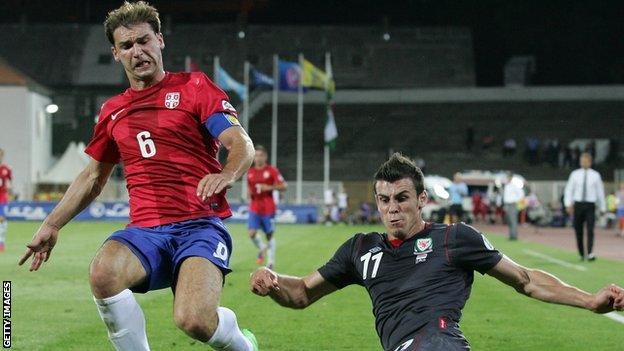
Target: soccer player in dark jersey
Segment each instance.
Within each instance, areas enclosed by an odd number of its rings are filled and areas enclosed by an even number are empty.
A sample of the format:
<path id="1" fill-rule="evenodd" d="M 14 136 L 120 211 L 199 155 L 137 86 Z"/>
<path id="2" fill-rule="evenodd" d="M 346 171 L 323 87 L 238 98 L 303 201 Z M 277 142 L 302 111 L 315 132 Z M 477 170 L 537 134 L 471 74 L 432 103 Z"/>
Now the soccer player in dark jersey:
<path id="1" fill-rule="evenodd" d="M 4 155 L 4 150 L 0 148 L 0 252 L 4 252 L 5 248 L 6 235 L 8 227 L 8 222 L 5 216 L 4 211 L 5 206 L 9 200 L 9 194 L 11 187 L 12 176 L 12 172 L 11 167 L 3 163 Z"/>
<path id="2" fill-rule="evenodd" d="M 258 349 L 252 333 L 239 329 L 235 314 L 231 310 L 218 306 L 225 275 L 230 272 L 229 263 L 232 246 L 230 235 L 221 220 L 231 215 L 224 191 L 250 167 L 253 157 L 253 144 L 236 119 L 236 114 L 225 93 L 213 84 L 202 72 L 174 73 L 164 71 L 161 52 L 165 46 L 157 10 L 145 2 L 127 3 L 109 13 L 104 24 L 115 60 L 122 63 L 131 88 L 105 102 L 102 106 L 92 139 L 85 151 L 92 160 L 71 185 L 63 198 L 38 229 L 19 263 L 23 264 L 32 255 L 31 271 L 37 270 L 49 258 L 61 228 L 90 203 L 100 192 L 116 163 L 123 162 L 129 192 L 130 222 L 127 227 L 112 234 L 95 255 L 90 267 L 90 283 L 98 311 L 107 328 L 110 341 L 117 350 L 149 350 L 144 315 L 133 294 L 170 287 L 174 292 L 173 315 L 176 325 L 191 337 L 207 344 L 216 350 L 249 351 Z M 223 167 L 215 158 L 220 143 L 230 151 Z"/>
<path id="3" fill-rule="evenodd" d="M 459 328 L 461 312 L 470 294 L 474 271 L 492 276 L 526 295 L 543 301 L 585 308 L 601 314 L 624 307 L 624 290 L 614 285 L 607 286 L 595 294 L 588 293 L 566 284 L 548 273 L 520 266 L 496 250 L 479 231 L 463 223 L 450 225 L 426 223 L 421 216 L 422 207 L 427 203 L 427 194 L 423 186 L 423 175 L 413 162 L 400 154 L 394 154 L 375 174 L 375 198 L 387 233 L 357 234 L 342 245 L 328 263 L 309 275 L 302 278 L 278 274 L 266 268 L 260 268 L 251 276 L 250 283 L 252 291 L 261 296 L 269 296 L 283 307 L 304 308 L 326 295 L 351 284 L 364 286 L 371 297 L 377 332 L 384 350 L 401 351 L 428 350 L 444 351 L 469 350 L 469 345 Z"/>
<path id="4" fill-rule="evenodd" d="M 264 259 L 265 251 L 267 254 L 267 266 L 272 269 L 274 265 L 275 255 L 276 249 L 274 236 L 276 207 L 273 197 L 273 190 L 284 191 L 288 187 L 282 176 L 277 168 L 271 165 L 267 164 L 267 153 L 265 148 L 261 145 L 257 145 L 255 148 L 254 166 L 247 171 L 248 193 L 250 200 L 248 228 L 250 238 L 259 251 L 258 254 L 258 264 L 262 264 Z M 257 234 L 258 229 L 262 229 L 266 236 L 267 244 L 265 245 Z"/>

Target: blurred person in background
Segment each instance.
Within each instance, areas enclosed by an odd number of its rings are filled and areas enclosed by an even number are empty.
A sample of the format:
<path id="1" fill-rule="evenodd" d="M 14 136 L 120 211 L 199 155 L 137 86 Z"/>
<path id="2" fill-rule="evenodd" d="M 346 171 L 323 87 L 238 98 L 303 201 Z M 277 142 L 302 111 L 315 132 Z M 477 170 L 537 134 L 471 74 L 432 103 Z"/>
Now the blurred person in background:
<path id="1" fill-rule="evenodd" d="M 524 194 L 522 181 L 518 178 L 514 178 L 512 173 L 508 171 L 503 190 L 503 201 L 506 221 L 509 229 L 509 240 L 514 241 L 518 239 L 518 220 L 519 216 L 518 205 L 524 200 Z"/>
<path id="2" fill-rule="evenodd" d="M 249 208 L 248 231 L 251 240 L 258 250 L 257 261 L 258 264 L 263 264 L 266 255 L 268 267 L 273 267 L 275 263 L 276 247 L 274 234 L 275 228 L 275 217 L 277 209 L 273 194 L 275 190 L 281 192 L 286 190 L 287 186 L 279 170 L 275 167 L 267 163 L 268 154 L 263 145 L 257 145 L 255 148 L 254 165 L 247 171 L 248 195 L 250 202 Z M 258 230 L 262 230 L 265 234 L 267 243 L 264 243 L 257 233 Z"/>
<path id="3" fill-rule="evenodd" d="M 64 196 L 40 226 L 19 262 L 23 264 L 32 256 L 30 271 L 36 271 L 49 259 L 61 229 L 97 197 L 108 180 L 115 164 L 122 162 L 129 192 L 130 223 L 124 228 L 113 233 L 99 249 L 90 265 L 89 278 L 94 301 L 101 318 L 108 330 L 108 338 L 116 350 L 146 351 L 150 349 L 146 333 L 146 321 L 142 310 L 133 294 L 168 288 L 173 291 L 173 318 L 176 326 L 189 336 L 219 351 L 258 351 L 257 343 L 252 332 L 239 329 L 235 312 L 219 305 L 226 275 L 231 272 L 229 265 L 233 242 L 222 220 L 232 215 L 225 196 L 226 189 L 245 173 L 252 163 L 254 154 L 253 144 L 239 122 L 226 94 L 201 72 L 165 72 L 163 65 L 162 51 L 165 47 L 158 11 L 147 3 L 141 1 L 132 3 L 126 2 L 108 14 L 104 26 L 114 59 L 122 65 L 130 85 L 124 92 L 109 99 L 102 105 L 91 141 L 85 151 L 91 158 L 88 164 L 72 183 Z M 220 144 L 229 151 L 223 166 L 216 158 Z"/>
<path id="4" fill-rule="evenodd" d="M 466 184 L 461 179 L 461 175 L 459 172 L 454 174 L 453 182 L 450 186 L 448 190 L 449 194 L 449 211 L 451 218 L 451 223 L 456 223 L 462 221 L 464 212 L 463 207 L 463 198 L 468 195 L 468 188 Z"/>
<path id="5" fill-rule="evenodd" d="M 619 231 L 617 235 L 624 238 L 624 182 L 619 184 L 619 188 L 616 193 L 616 214 L 618 221 L 618 225 Z"/>
<path id="6" fill-rule="evenodd" d="M 5 251 L 6 239 L 7 232 L 8 228 L 8 221 L 5 215 L 4 211 L 5 207 L 9 201 L 10 197 L 11 186 L 12 178 L 12 170 L 7 164 L 3 163 L 4 155 L 4 150 L 0 148 L 0 252 Z"/>
<path id="7" fill-rule="evenodd" d="M 592 156 L 588 153 L 582 153 L 580 157 L 580 168 L 571 172 L 564 191 L 564 202 L 568 213 L 573 219 L 578 251 L 582 260 L 594 261 L 596 257 L 593 252 L 594 240 L 594 231 L 596 210 L 598 209 L 601 214 L 606 212 L 606 205 L 603 182 L 599 173 L 591 168 L 592 164 Z M 586 227 L 587 235 L 587 246 L 584 245 L 584 227 Z"/>
<path id="8" fill-rule="evenodd" d="M 338 194 L 337 199 L 339 213 L 340 221 L 344 222 L 346 225 L 348 222 L 348 216 L 347 212 L 348 208 L 348 196 L 343 187 Z"/>

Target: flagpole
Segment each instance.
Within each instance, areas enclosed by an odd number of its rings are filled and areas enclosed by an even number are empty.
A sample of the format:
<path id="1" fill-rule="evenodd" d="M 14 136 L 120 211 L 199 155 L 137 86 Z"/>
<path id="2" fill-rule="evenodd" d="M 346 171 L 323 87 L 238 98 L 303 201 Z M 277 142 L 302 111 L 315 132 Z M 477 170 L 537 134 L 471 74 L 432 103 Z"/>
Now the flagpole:
<path id="1" fill-rule="evenodd" d="M 250 63 L 246 60 L 244 63 L 244 83 L 245 89 L 243 103 L 243 122 L 242 120 L 243 128 L 247 131 L 248 135 L 250 133 L 249 112 L 249 102 L 250 98 L 249 93 L 249 83 Z M 247 190 L 246 171 L 245 174 L 241 179 L 241 198 L 244 203 L 247 196 Z"/>
<path id="2" fill-rule="evenodd" d="M 219 60 L 219 56 L 214 56 L 213 65 L 213 79 L 214 83 L 218 85 L 218 71 L 220 64 Z"/>
<path id="3" fill-rule="evenodd" d="M 329 146 L 325 141 L 324 146 L 324 177 L 323 186 L 325 192 L 329 189 L 330 175 L 330 150 Z M 332 78 L 331 73 L 330 53 L 326 51 L 325 56 L 325 71 L 327 75 L 327 79 L 325 85 L 326 94 L 329 94 L 329 83 Z M 331 107 L 330 105 L 331 101 L 330 100 L 329 95 L 327 95 L 327 113 Z"/>
<path id="4" fill-rule="evenodd" d="M 296 174 L 296 204 L 302 204 L 302 179 L 303 157 L 303 71 L 304 57 L 301 52 L 298 57 L 299 65 L 298 97 L 297 122 L 297 151 Z"/>
<path id="5" fill-rule="evenodd" d="M 273 79 L 272 106 L 272 116 L 271 139 L 271 163 L 273 166 L 277 166 L 277 148 L 278 126 L 278 105 L 279 83 L 279 59 L 277 54 L 273 54 Z"/>

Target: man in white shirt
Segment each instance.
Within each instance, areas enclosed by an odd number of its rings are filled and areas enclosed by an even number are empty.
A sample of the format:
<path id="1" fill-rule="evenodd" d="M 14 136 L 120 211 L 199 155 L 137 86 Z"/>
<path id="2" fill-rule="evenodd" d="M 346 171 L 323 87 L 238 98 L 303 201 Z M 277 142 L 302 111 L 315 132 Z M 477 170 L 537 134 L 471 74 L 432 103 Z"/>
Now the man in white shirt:
<path id="1" fill-rule="evenodd" d="M 566 186 L 564 196 L 564 203 L 569 214 L 574 216 L 574 225 L 576 236 L 578 250 L 582 260 L 587 260 L 592 261 L 596 259 L 593 253 L 595 215 L 597 205 L 602 213 L 606 212 L 606 205 L 604 191 L 604 186 L 600 174 L 596 171 L 590 168 L 592 164 L 592 156 L 588 153 L 582 153 L 580 159 L 580 168 L 571 173 Z M 584 224 L 587 226 L 587 251 L 585 251 L 583 229 Z"/>
<path id="2" fill-rule="evenodd" d="M 514 178 L 512 173 L 508 171 L 507 180 L 504 186 L 503 193 L 503 201 L 504 209 L 509 230 L 509 241 L 515 241 L 518 237 L 517 229 L 518 223 L 518 202 L 524 199 L 523 181 L 519 178 Z"/>

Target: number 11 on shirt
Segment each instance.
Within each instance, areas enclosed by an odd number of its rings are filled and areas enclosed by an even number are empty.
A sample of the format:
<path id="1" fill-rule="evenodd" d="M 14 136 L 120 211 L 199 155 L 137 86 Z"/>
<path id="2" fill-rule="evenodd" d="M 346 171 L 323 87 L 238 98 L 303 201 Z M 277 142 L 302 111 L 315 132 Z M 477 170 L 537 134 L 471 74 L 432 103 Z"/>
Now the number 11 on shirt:
<path id="1" fill-rule="evenodd" d="M 374 262 L 373 269 L 372 268 L 371 278 L 375 278 L 380 264 L 381 259 L 383 255 L 383 251 L 378 253 L 373 256 L 371 252 L 368 252 L 368 253 L 364 255 L 359 259 L 364 262 L 363 267 L 362 277 L 363 280 L 367 279 L 367 275 L 369 263 L 371 259 L 371 257 Z"/>

